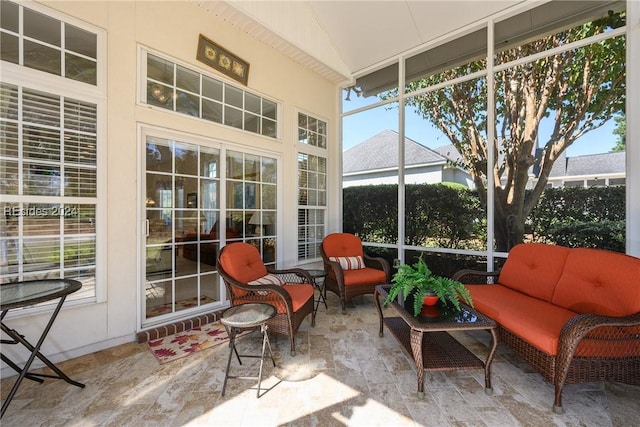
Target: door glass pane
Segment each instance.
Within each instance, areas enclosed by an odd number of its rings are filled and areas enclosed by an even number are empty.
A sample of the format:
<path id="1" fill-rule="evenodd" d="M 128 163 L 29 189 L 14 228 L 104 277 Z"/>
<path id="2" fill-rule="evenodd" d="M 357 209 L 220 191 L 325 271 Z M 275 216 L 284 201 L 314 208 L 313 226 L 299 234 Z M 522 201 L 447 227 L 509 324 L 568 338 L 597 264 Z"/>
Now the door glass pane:
<path id="1" fill-rule="evenodd" d="M 211 180 L 204 180 L 204 178 L 201 182 L 201 198 L 200 202 L 199 207 L 203 209 L 213 209 L 217 208 L 217 202 L 219 197 L 217 181 Z"/>
<path id="2" fill-rule="evenodd" d="M 147 171 L 167 172 L 171 172 L 173 167 L 172 163 L 173 161 L 173 154 L 168 141 L 163 139 L 149 138 L 146 145 L 146 165 Z"/>
<path id="3" fill-rule="evenodd" d="M 176 173 L 184 175 L 191 175 L 198 176 L 198 151 L 197 147 L 189 144 L 183 144 L 177 143 L 175 145 L 176 167 Z"/>
<path id="4" fill-rule="evenodd" d="M 234 179 L 243 179 L 243 157 L 242 153 L 227 151 L 227 177 Z"/>
<path id="5" fill-rule="evenodd" d="M 219 150 L 185 142 L 151 137 L 147 137 L 146 210 L 149 230 L 147 240 L 145 297 L 147 310 L 145 318 L 157 322 L 162 320 L 153 318 L 183 311 L 187 314 L 207 304 L 219 301 L 218 276 L 215 268 L 219 245 L 219 230 L 217 205 L 219 194 L 218 165 L 220 157 Z"/>
<path id="6" fill-rule="evenodd" d="M 217 150 L 213 151 L 207 151 L 206 149 L 202 149 L 200 155 L 200 161 L 201 167 L 200 171 L 202 177 L 217 178 L 218 176 L 218 166 L 220 159 L 219 153 Z"/>
<path id="7" fill-rule="evenodd" d="M 243 208 L 243 200 L 244 198 L 243 193 L 244 185 L 240 182 L 227 182 L 227 208 L 235 209 L 237 208 L 239 209 Z"/>

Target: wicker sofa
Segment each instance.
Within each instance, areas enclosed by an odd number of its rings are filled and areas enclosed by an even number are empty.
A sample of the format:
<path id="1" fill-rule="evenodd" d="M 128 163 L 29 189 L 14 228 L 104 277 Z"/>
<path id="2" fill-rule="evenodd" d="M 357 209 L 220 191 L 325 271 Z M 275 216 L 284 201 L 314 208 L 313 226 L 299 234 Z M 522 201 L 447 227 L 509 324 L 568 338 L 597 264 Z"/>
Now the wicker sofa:
<path id="1" fill-rule="evenodd" d="M 555 386 L 554 412 L 563 413 L 561 397 L 564 384 L 599 381 L 609 381 L 640 385 L 640 258 L 598 249 L 572 248 L 534 243 L 526 243 L 513 247 L 499 272 L 459 271 L 452 277 L 465 283 L 471 292 L 476 309 L 494 319 L 498 324 L 500 342 L 513 350 Z"/>

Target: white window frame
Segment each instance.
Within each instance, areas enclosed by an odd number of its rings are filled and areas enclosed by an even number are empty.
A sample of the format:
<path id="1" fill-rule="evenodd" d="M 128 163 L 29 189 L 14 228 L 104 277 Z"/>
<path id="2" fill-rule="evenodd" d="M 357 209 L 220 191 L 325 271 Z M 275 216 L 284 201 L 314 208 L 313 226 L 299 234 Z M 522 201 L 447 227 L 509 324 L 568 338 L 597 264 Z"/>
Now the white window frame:
<path id="1" fill-rule="evenodd" d="M 106 108 L 107 32 L 102 29 L 31 1 L 21 1 L 19 5 L 96 34 L 96 56 L 97 66 L 96 85 L 89 84 L 11 63 L 2 62 L 2 82 L 59 96 L 89 103 L 96 105 L 96 178 L 97 184 L 95 202 L 96 214 L 95 291 L 87 296 L 82 290 L 68 298 L 66 305 L 70 305 L 105 302 L 107 298 L 106 283 L 106 257 L 107 219 L 106 210 Z M 47 303 L 33 307 L 28 307 L 22 310 L 29 313 L 36 313 L 47 309 Z M 31 201 L 47 203 L 52 201 L 37 199 L 42 196 L 30 196 Z M 12 202 L 11 197 L 3 195 L 3 201 Z M 18 196 L 24 201 L 24 196 Z M 73 197 L 69 202 L 74 203 Z"/>
<path id="2" fill-rule="evenodd" d="M 222 126 L 226 129 L 230 129 L 248 134 L 254 138 L 257 137 L 271 142 L 276 141 L 281 141 L 282 129 L 282 121 L 281 119 L 283 107 L 281 102 L 254 90 L 250 90 L 236 84 L 230 80 L 208 72 L 191 64 L 188 64 L 178 59 L 154 50 L 142 45 L 138 45 L 138 79 L 137 104 L 143 107 L 201 121 L 216 126 Z M 269 119 L 275 121 L 275 136 L 270 136 L 233 126 L 199 117 L 188 115 L 172 109 L 163 108 L 147 103 L 146 80 L 147 82 L 147 54 L 155 56 L 185 68 L 200 75 L 220 82 L 225 85 L 255 96 L 275 104 L 276 108 L 275 119 Z M 256 114 L 245 109 L 243 99 L 243 106 L 240 110 L 237 106 L 228 106 L 243 113 L 247 112 L 253 115 Z M 201 106 L 203 97 L 199 94 L 191 93 L 199 98 L 200 106 Z M 258 117 L 263 118 L 262 114 Z M 228 104 L 223 104 L 223 107 Z"/>
<path id="3" fill-rule="evenodd" d="M 308 244 L 312 242 L 308 241 L 302 242 L 299 238 L 299 231 L 301 227 L 308 227 L 310 224 L 300 224 L 299 210 L 319 210 L 324 211 L 324 223 L 323 221 L 324 232 L 322 237 L 327 234 L 328 224 L 328 199 L 329 195 L 328 180 L 328 166 L 329 162 L 328 155 L 328 148 L 330 144 L 329 137 L 330 133 L 329 128 L 329 120 L 323 117 L 301 109 L 295 109 L 294 126 L 295 137 L 294 135 L 296 150 L 295 154 L 296 186 L 296 219 L 297 223 L 296 236 L 296 244 L 297 262 L 304 263 L 317 261 L 321 257 L 300 257 L 299 244 Z M 324 158 L 327 170 L 325 174 L 325 202 L 324 206 L 318 205 L 303 205 L 299 204 L 299 193 L 301 188 L 298 159 L 300 153 Z M 325 123 L 325 149 L 311 144 L 299 142 L 298 120 L 300 113 Z M 322 238 L 318 238 L 317 243 L 321 244 Z"/>

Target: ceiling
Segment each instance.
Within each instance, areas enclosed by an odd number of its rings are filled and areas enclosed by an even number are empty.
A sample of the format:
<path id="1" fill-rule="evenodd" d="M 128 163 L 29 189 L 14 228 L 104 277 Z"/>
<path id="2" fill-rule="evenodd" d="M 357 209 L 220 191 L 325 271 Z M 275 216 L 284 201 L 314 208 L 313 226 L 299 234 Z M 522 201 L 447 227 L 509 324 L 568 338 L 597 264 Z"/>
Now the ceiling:
<path id="1" fill-rule="evenodd" d="M 351 73 L 358 73 L 376 64 L 408 51 L 444 35 L 502 10 L 520 2 L 503 0 L 486 1 L 472 0 L 433 0 L 411 1 L 404 0 L 386 1 L 314 1 L 308 2 Z"/>
<path id="2" fill-rule="evenodd" d="M 311 68 L 330 80 L 341 83 L 352 81 L 354 76 L 384 61 L 495 13 L 528 0 L 341 0 L 268 0 L 191 0 L 203 8 L 290 57 L 300 63 Z"/>
<path id="3" fill-rule="evenodd" d="M 496 27 L 496 41 L 500 43 L 520 42 L 529 37 L 560 28 L 568 22 L 575 23 L 577 19 L 585 19 L 615 3 L 624 5 L 624 1 L 606 0 L 539 1 L 534 0 L 285 0 L 190 0 L 295 61 L 310 68 L 331 81 L 341 85 L 355 84 L 357 78 L 383 67 L 402 54 L 417 54 L 431 42 L 440 46 L 412 62 L 424 62 L 427 55 L 440 55 L 438 64 L 451 63 L 453 57 L 461 55 L 478 43 L 485 44 L 486 37 L 477 32 L 488 16 L 499 14 L 500 19 Z M 407 63 L 415 68 L 424 66 Z"/>

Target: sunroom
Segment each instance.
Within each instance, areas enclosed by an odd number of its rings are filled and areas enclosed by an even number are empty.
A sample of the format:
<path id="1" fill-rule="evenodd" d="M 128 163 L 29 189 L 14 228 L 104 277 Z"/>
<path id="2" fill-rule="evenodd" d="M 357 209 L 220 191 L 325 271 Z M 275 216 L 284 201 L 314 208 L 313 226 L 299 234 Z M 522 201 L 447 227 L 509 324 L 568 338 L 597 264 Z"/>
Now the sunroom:
<path id="1" fill-rule="evenodd" d="M 216 267 L 217 253 L 228 243 L 243 241 L 256 246 L 267 266 L 314 268 L 321 264 L 318 246 L 326 234 L 343 230 L 342 152 L 384 128 L 398 133 L 395 179 L 396 229 L 387 231 L 388 240 L 350 227 L 364 237 L 366 247 L 401 263 L 425 251 L 436 259 L 466 258 L 494 267 L 507 256 L 514 232 L 524 234 L 525 218 L 507 232 L 501 228 L 509 216 L 495 182 L 507 177 L 489 173 L 508 150 L 501 128 L 508 123 L 499 112 L 510 98 L 524 95 L 521 76 L 529 63 L 542 64 L 552 54 L 589 51 L 592 46 L 616 47 L 617 57 L 599 57 L 619 79 L 611 90 L 621 98 L 602 101 L 603 109 L 583 111 L 579 125 L 563 136 L 572 141 L 550 147 L 548 152 L 586 146 L 589 132 L 613 141 L 613 117 L 637 117 L 640 113 L 640 6 L 634 1 L 357 2 L 141 1 L 70 2 L 1 0 L 1 188 L 0 281 L 4 283 L 47 278 L 69 278 L 81 281 L 82 288 L 68 297 L 42 349 L 56 363 L 135 341 L 143 334 L 165 335 L 184 321 L 208 321 L 230 304 Z M 488 162 L 476 175 L 475 188 L 484 188 L 484 229 L 471 245 L 416 244 L 405 225 L 408 217 L 404 173 L 409 164 L 403 149 L 407 137 L 434 148 L 452 143 L 425 102 L 427 98 L 448 97 L 463 87 L 483 102 L 472 127 L 482 140 L 495 140 L 477 160 Z M 624 253 L 640 257 L 640 123 L 623 120 L 625 140 Z M 38 337 L 52 312 L 52 302 L 11 311 L 4 321 L 28 337 Z M 536 51 L 539 38 L 610 16 L 624 17 L 598 31 Z M 528 141 L 529 155 L 541 153 L 553 133 L 553 115 L 545 115 L 538 139 Z M 2 352 L 21 365 L 29 355 L 5 346 Z M 605 152 L 613 148 L 592 138 L 593 152 Z M 16 374 L 3 363 L 2 378 Z M 576 104 L 580 97 L 569 91 L 566 98 Z M 560 111 L 560 104 L 550 104 L 549 111 Z M 501 53 L 518 51 L 515 59 Z M 528 176 L 533 183 L 545 175 Z"/>

